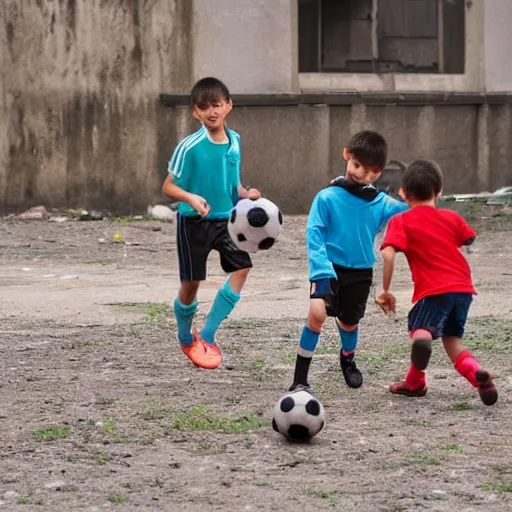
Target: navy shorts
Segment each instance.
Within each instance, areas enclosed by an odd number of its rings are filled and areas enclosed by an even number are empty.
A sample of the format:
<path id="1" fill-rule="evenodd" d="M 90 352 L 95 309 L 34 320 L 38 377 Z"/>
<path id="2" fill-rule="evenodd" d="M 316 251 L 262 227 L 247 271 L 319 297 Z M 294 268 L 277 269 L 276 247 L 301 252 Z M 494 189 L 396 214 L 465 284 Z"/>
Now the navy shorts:
<path id="1" fill-rule="evenodd" d="M 417 302 L 409 313 L 408 318 L 408 328 L 410 332 L 420 329 L 424 329 L 428 331 L 432 334 L 433 339 L 445 336 L 463 337 L 464 331 L 469 309 L 472 301 L 472 293 L 453 292 L 426 297 Z"/>
<path id="2" fill-rule="evenodd" d="M 243 269 L 252 267 L 251 259 L 248 253 L 237 248 L 234 244 L 229 235 L 227 227 L 227 220 L 217 220 L 203 219 L 199 216 L 187 217 L 177 214 L 177 247 L 180 277 L 180 281 L 201 281 L 207 278 L 207 260 L 211 250 L 216 250 L 220 255 L 221 268 L 227 273 L 231 273 Z"/>

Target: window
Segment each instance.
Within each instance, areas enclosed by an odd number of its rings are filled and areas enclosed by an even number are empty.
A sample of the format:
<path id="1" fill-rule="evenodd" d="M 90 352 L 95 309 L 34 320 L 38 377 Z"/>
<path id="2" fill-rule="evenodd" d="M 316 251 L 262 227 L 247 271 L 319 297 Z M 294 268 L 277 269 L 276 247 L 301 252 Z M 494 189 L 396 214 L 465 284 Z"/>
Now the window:
<path id="1" fill-rule="evenodd" d="M 299 72 L 398 73 L 464 73 L 465 47 L 465 0 L 299 0 Z"/>

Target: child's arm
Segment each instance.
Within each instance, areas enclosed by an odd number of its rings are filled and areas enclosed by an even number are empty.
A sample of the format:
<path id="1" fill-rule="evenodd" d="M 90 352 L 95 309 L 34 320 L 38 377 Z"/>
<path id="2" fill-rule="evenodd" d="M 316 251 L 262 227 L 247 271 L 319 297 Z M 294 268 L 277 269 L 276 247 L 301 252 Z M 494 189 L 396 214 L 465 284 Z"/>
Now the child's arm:
<path id="1" fill-rule="evenodd" d="M 172 176 L 170 173 L 166 178 L 162 186 L 162 192 L 171 198 L 177 201 L 187 203 L 199 213 L 203 217 L 208 214 L 210 207 L 205 199 L 198 195 L 187 192 L 173 182 Z"/>
<path id="2" fill-rule="evenodd" d="M 391 246 L 386 246 L 381 252 L 383 260 L 383 267 L 382 286 L 383 292 L 377 297 L 376 302 L 381 308 L 386 313 L 394 312 L 396 308 L 396 298 L 391 294 L 390 290 L 394 268 L 395 258 L 396 252 L 395 248 Z"/>
<path id="3" fill-rule="evenodd" d="M 314 284 L 312 294 L 316 297 L 324 297 L 330 295 L 332 288 L 332 280 L 337 278 L 333 265 L 329 259 L 325 242 L 326 233 L 328 228 L 329 221 L 327 208 L 320 193 L 314 200 L 309 213 L 306 231 L 306 236 L 310 271 L 309 276 L 310 282 Z"/>

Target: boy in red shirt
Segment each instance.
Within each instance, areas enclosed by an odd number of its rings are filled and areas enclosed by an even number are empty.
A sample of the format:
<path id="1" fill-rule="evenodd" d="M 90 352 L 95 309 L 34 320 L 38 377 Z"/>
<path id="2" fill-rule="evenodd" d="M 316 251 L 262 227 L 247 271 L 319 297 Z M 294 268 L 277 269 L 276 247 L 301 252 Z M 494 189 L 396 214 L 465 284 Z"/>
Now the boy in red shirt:
<path id="1" fill-rule="evenodd" d="M 412 341 L 410 368 L 403 382 L 390 385 L 390 393 L 416 397 L 424 396 L 427 391 L 425 372 L 432 352 L 432 340 L 441 337 L 444 347 L 456 370 L 477 389 L 484 405 L 493 405 L 498 400 L 498 394 L 489 372 L 481 367 L 470 351 L 461 344 L 472 295 L 476 293 L 472 283 L 469 265 L 459 249 L 464 245 L 470 245 L 477 235 L 459 214 L 449 210 L 437 209 L 435 202 L 442 189 L 442 175 L 440 169 L 433 162 L 418 160 L 409 166 L 403 177 L 402 191 L 411 209 L 392 218 L 389 224 L 381 250 L 383 258 L 383 293 L 377 298 L 377 302 L 385 312 L 395 311 L 395 299 L 389 291 L 394 267 L 395 255 L 398 250 L 404 253 L 410 266 L 414 284 L 413 307 L 408 316 L 408 327 Z"/>

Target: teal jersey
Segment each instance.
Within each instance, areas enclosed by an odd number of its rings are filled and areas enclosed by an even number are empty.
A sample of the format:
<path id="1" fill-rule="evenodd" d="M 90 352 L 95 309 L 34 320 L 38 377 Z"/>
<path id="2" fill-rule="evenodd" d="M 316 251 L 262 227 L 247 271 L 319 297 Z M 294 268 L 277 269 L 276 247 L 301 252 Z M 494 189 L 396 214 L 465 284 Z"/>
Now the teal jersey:
<path id="1" fill-rule="evenodd" d="M 240 181 L 240 137 L 238 133 L 226 128 L 229 142 L 224 144 L 215 143 L 210 140 L 206 128 L 202 125 L 199 130 L 182 140 L 177 146 L 169 163 L 168 169 L 174 183 L 181 188 L 190 193 L 196 194 L 204 198 L 210 206 L 210 211 L 206 218 L 215 219 L 228 219 L 231 210 L 238 200 L 238 188 Z M 187 204 L 179 202 L 178 212 L 185 216 L 197 216 L 197 212 Z"/>

